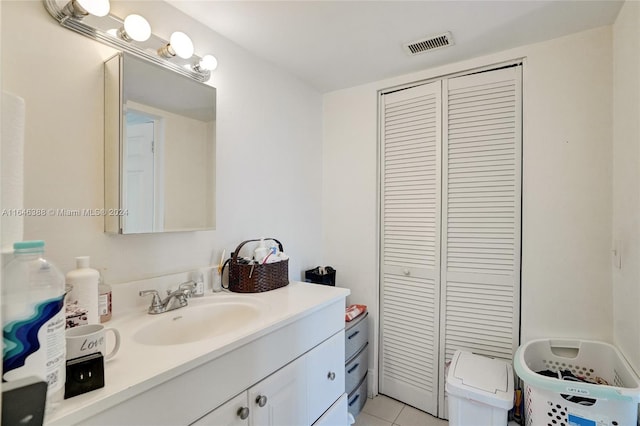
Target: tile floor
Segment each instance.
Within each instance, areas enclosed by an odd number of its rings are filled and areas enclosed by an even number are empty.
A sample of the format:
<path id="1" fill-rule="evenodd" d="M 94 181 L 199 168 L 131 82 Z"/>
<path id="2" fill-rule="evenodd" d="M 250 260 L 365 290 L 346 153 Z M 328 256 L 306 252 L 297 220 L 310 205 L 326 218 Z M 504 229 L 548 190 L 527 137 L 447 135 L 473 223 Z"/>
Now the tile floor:
<path id="1" fill-rule="evenodd" d="M 448 421 L 439 419 L 405 404 L 383 395 L 379 395 L 372 399 L 368 399 L 360 414 L 357 416 L 355 426 L 448 426 Z"/>

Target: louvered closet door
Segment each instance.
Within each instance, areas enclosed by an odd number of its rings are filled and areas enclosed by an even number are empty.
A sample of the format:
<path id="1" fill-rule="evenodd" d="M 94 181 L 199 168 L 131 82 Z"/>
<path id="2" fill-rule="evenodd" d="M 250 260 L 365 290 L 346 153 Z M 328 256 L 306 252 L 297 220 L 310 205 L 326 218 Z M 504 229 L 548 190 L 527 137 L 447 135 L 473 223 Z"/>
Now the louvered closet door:
<path id="1" fill-rule="evenodd" d="M 439 279 L 440 209 L 441 103 L 441 83 L 437 82 L 384 95 L 381 103 L 382 169 L 381 208 L 382 233 L 381 290 L 381 335 L 380 392 L 433 414 L 437 412 L 438 366 Z"/>
<path id="2" fill-rule="evenodd" d="M 443 93 L 444 124 L 443 153 L 443 229 L 441 269 L 442 288 L 441 293 L 442 321 L 440 347 L 440 416 L 447 404 L 444 397 L 444 366 L 456 349 L 467 349 L 479 354 L 511 360 L 519 341 L 519 318 L 521 213 L 521 66 L 444 80 Z"/>

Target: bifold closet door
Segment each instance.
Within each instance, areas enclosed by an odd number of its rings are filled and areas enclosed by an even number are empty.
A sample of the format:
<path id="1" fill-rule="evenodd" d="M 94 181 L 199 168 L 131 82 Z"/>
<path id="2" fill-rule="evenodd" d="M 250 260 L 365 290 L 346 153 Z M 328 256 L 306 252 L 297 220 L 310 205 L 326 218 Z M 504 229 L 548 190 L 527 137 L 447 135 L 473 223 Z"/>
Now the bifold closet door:
<path id="1" fill-rule="evenodd" d="M 383 95 L 381 103 L 381 136 L 383 160 L 381 186 L 381 329 L 380 392 L 435 415 L 438 401 L 438 350 L 439 310 L 440 224 L 441 164 L 441 81 Z"/>
<path id="2" fill-rule="evenodd" d="M 521 65 L 507 68 L 443 80 L 443 164 L 441 285 L 440 378 L 440 417 L 446 412 L 444 365 L 457 349 L 466 349 L 478 354 L 511 360 L 519 343 L 521 219 L 521 139 L 522 132 Z"/>

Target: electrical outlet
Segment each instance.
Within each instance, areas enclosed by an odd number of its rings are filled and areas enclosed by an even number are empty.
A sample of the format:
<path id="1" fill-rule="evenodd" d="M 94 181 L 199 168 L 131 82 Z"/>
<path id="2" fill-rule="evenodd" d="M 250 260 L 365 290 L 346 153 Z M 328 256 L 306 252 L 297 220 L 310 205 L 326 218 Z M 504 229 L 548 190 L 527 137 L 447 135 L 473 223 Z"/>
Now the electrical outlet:
<path id="1" fill-rule="evenodd" d="M 67 361 L 66 368 L 65 399 L 75 396 L 97 389 L 104 387 L 104 359 L 101 353 L 100 352 L 76 358 Z"/>
<path id="2" fill-rule="evenodd" d="M 621 241 L 618 240 L 614 241 L 614 245 L 612 250 L 612 254 L 613 266 L 618 269 L 621 269 L 621 255 L 620 242 Z"/>

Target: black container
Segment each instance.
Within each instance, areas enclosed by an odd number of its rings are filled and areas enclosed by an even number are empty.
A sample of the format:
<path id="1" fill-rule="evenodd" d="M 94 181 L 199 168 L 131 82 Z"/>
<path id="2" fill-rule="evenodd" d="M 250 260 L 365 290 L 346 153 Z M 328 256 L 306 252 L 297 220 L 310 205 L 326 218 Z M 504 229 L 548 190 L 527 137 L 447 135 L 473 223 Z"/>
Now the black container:
<path id="1" fill-rule="evenodd" d="M 336 270 L 329 266 L 328 266 L 324 268 L 326 273 L 321 274 L 321 267 L 317 267 L 313 269 L 305 271 L 305 281 L 313 283 L 326 285 L 335 286 L 336 274 Z"/>

